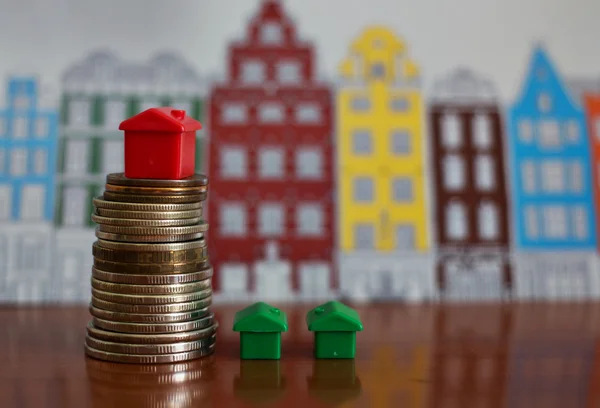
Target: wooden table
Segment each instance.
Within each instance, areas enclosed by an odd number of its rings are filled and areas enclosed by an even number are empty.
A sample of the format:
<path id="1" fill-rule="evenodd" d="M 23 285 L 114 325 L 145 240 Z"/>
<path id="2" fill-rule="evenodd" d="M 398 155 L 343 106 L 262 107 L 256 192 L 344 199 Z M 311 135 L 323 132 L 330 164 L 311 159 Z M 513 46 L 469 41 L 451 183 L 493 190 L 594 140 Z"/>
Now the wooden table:
<path id="1" fill-rule="evenodd" d="M 280 305 L 288 314 L 290 330 L 284 336 L 281 361 L 240 361 L 238 357 L 239 337 L 231 330 L 233 315 L 238 307 L 214 307 L 221 326 L 215 355 L 188 364 L 149 366 L 112 364 L 85 358 L 82 345 L 89 316 L 86 307 L 0 307 L 0 407 L 78 407 L 240 407 L 244 406 L 323 407 L 444 407 L 571 408 L 600 406 L 600 357 L 597 338 L 600 331 L 600 304 L 569 304 L 430 306 L 382 305 L 357 306 L 366 330 L 358 335 L 358 351 L 356 361 L 314 360 L 311 355 L 312 337 L 305 327 L 304 314 L 312 305 Z"/>

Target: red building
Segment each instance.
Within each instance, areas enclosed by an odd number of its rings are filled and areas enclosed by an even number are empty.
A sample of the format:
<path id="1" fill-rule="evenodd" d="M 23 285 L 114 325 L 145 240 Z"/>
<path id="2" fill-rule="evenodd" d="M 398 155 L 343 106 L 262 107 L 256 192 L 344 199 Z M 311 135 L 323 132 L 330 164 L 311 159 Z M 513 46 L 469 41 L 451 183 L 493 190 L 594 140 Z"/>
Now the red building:
<path id="1" fill-rule="evenodd" d="M 286 298 L 295 292 L 303 296 L 317 296 L 337 285 L 333 254 L 335 230 L 332 119 L 332 96 L 329 88 L 315 80 L 313 50 L 311 44 L 299 41 L 293 24 L 277 1 L 265 1 L 257 15 L 250 22 L 245 41 L 232 43 L 229 48 L 228 77 L 225 83 L 216 85 L 210 95 L 209 173 L 211 185 L 207 216 L 210 223 L 209 241 L 211 260 L 215 270 L 214 288 L 217 293 L 235 295 L 253 292 L 264 298 Z"/>

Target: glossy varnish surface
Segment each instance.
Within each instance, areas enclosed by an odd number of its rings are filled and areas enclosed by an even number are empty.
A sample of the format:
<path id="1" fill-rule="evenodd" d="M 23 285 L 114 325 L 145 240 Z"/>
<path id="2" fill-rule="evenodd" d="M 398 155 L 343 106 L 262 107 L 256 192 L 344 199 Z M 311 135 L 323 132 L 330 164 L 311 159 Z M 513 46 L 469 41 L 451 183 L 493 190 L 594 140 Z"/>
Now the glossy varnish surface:
<path id="1" fill-rule="evenodd" d="M 239 337 L 231 329 L 235 307 L 215 307 L 220 324 L 217 353 L 210 358 L 172 365 L 142 366 L 107 363 L 86 358 L 83 351 L 85 326 L 89 318 L 86 307 L 0 308 L 0 407 L 238 407 L 266 406 L 303 407 L 445 407 L 571 408 L 600 406 L 600 355 L 598 345 L 600 326 L 600 304 L 540 304 L 536 305 L 486 305 L 435 307 L 427 306 L 377 305 L 358 307 L 366 330 L 357 335 L 358 350 L 356 361 L 314 360 L 311 355 L 312 337 L 305 327 L 304 315 L 314 305 L 280 307 L 288 314 L 290 331 L 283 335 L 282 361 L 240 361 L 238 357 Z"/>

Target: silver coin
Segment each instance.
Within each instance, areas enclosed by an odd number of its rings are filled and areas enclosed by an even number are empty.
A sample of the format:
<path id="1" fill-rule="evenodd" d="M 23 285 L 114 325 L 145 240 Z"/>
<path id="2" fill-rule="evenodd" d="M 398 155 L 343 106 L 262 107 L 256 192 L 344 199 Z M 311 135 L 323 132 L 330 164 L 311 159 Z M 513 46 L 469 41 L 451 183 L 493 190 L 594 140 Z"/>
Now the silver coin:
<path id="1" fill-rule="evenodd" d="M 154 220 L 171 220 L 195 218 L 201 218 L 203 213 L 202 208 L 186 211 L 132 211 L 116 210 L 101 208 L 95 208 L 95 214 L 103 217 L 125 219 Z"/>
<path id="2" fill-rule="evenodd" d="M 186 294 L 211 288 L 211 279 L 180 284 L 175 284 L 143 285 L 106 282 L 91 277 L 91 287 L 103 291 L 118 294 L 141 295 L 169 295 Z"/>
<path id="3" fill-rule="evenodd" d="M 144 203 L 129 203 L 104 200 L 101 196 L 93 199 L 93 203 L 94 207 L 116 210 L 133 211 L 145 211 L 149 212 L 164 211 L 187 211 L 201 209 L 202 207 L 202 202 L 198 202 L 177 204 Z"/>
<path id="4" fill-rule="evenodd" d="M 202 186 L 208 186 L 208 176 L 201 174 L 195 174 L 189 177 L 177 180 L 149 179 L 134 179 L 125 177 L 124 173 L 112 173 L 107 175 L 106 179 L 106 183 L 115 185 L 141 187 L 155 187 L 178 188 Z"/>
<path id="5" fill-rule="evenodd" d="M 159 252 L 178 251 L 182 251 L 206 247 L 206 241 L 203 239 L 199 239 L 187 242 L 167 243 L 136 243 L 118 242 L 102 239 L 98 239 L 96 242 L 100 247 L 115 250 L 124 251 L 147 252 Z"/>
<path id="6" fill-rule="evenodd" d="M 142 355 L 152 355 L 169 354 L 187 352 L 204 348 L 216 342 L 216 335 L 204 339 L 188 342 L 183 342 L 167 344 L 131 344 L 112 342 L 96 339 L 88 335 L 85 340 L 88 346 L 97 350 L 116 353 Z"/>
<path id="7" fill-rule="evenodd" d="M 156 334 L 146 333 L 142 334 L 126 333 L 121 333 L 105 330 L 97 327 L 90 321 L 87 327 L 87 334 L 98 339 L 115 342 L 134 344 L 163 344 L 193 341 L 209 337 L 216 333 L 219 325 L 216 321 L 211 325 L 205 328 L 197 330 L 176 333 Z"/>
<path id="8" fill-rule="evenodd" d="M 116 312 L 95 308 L 92 304 L 89 309 L 91 315 L 100 319 L 119 322 L 132 323 L 166 323 L 181 322 L 199 319 L 208 315 L 210 312 L 209 308 L 199 309 L 193 311 L 177 313 L 153 314 L 140 314 Z"/>
<path id="9" fill-rule="evenodd" d="M 156 236 L 160 235 L 164 236 L 193 234 L 206 232 L 208 229 L 208 223 L 202 221 L 194 225 L 174 227 L 146 227 L 126 226 L 102 224 L 98 225 L 98 230 L 104 232 L 115 234 L 132 235 L 149 235 Z"/>
<path id="10" fill-rule="evenodd" d="M 113 353 L 97 350 L 85 345 L 85 352 L 90 357 L 106 361 L 137 364 L 150 364 L 171 363 L 190 360 L 212 354 L 214 351 L 214 344 L 202 349 L 188 352 L 172 354 L 154 355 L 137 355 Z"/>
<path id="11" fill-rule="evenodd" d="M 125 294 L 102 291 L 92 287 L 92 295 L 97 298 L 111 302 L 128 304 L 143 305 L 156 305 L 191 302 L 204 299 L 212 294 L 212 289 L 210 288 L 189 293 L 169 295 L 139 295 Z"/>
<path id="12" fill-rule="evenodd" d="M 183 322 L 161 323 L 142 323 L 116 322 L 93 317 L 93 325 L 104 330 L 119 332 L 120 333 L 135 333 L 139 334 L 146 333 L 175 333 L 189 331 L 193 331 L 203 329 L 213 325 L 214 321 L 214 316 L 211 312 L 211 314 L 200 319 Z"/>
<path id="13" fill-rule="evenodd" d="M 109 233 L 101 231 L 97 228 L 95 232 L 96 237 L 105 240 L 132 243 L 171 243 L 189 241 L 199 239 L 204 237 L 203 233 L 172 235 L 128 235 Z"/>
<path id="14" fill-rule="evenodd" d="M 213 272 L 211 267 L 198 272 L 185 273 L 181 274 L 161 275 L 144 275 L 121 273 L 114 273 L 100 270 L 93 266 L 92 271 L 92 277 L 107 282 L 126 284 L 143 285 L 164 285 L 190 283 L 196 281 L 200 281 L 211 278 Z"/>
<path id="15" fill-rule="evenodd" d="M 94 214 L 92 214 L 91 218 L 93 222 L 99 224 L 126 227 L 143 227 L 152 228 L 165 227 L 192 226 L 201 223 L 202 219 L 201 217 L 176 219 L 138 219 L 116 218 L 105 217 Z"/>
<path id="16" fill-rule="evenodd" d="M 187 312 L 205 308 L 212 304 L 212 297 L 210 296 L 197 301 L 178 303 L 157 305 L 136 305 L 112 302 L 108 301 L 92 296 L 91 301 L 92 305 L 100 309 L 116 312 L 125 313 L 150 314 L 157 314 L 176 313 Z"/>

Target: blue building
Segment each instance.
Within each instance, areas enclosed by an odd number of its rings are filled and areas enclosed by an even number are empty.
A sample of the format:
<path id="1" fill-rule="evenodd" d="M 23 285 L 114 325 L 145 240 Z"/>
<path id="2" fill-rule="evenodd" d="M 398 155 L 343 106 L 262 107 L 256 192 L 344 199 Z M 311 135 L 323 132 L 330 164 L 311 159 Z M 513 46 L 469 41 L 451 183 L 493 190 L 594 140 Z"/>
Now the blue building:
<path id="1" fill-rule="evenodd" d="M 0 222 L 12 221 L 29 222 L 51 221 L 53 217 L 58 127 L 58 112 L 53 110 L 42 110 L 38 108 L 38 87 L 35 78 L 14 77 L 9 79 L 7 86 L 8 107 L 0 112 Z"/>
<path id="2" fill-rule="evenodd" d="M 510 137 L 510 147 L 514 228 L 517 249 L 524 251 L 553 250 L 588 251 L 595 250 L 596 244 L 594 202 L 592 185 L 591 158 L 584 112 L 570 96 L 557 71 L 542 47 L 537 47 L 533 51 L 525 82 L 520 97 L 510 109 L 508 117 L 508 129 Z"/>

